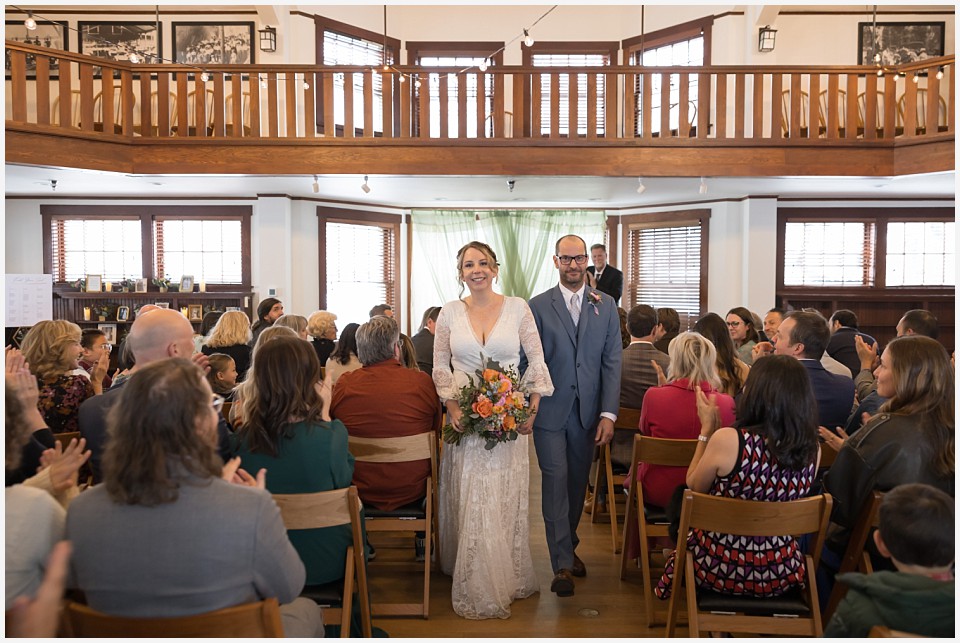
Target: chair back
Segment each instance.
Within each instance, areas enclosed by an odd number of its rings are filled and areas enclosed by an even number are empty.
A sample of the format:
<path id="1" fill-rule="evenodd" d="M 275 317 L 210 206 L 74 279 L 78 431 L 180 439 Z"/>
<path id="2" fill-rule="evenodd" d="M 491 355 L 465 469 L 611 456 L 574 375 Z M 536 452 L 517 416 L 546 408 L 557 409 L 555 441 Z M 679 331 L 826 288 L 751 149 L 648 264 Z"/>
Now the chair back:
<path id="1" fill-rule="evenodd" d="M 273 498 L 279 507 L 284 524 L 288 530 L 316 529 L 350 524 L 355 521 L 359 532 L 361 503 L 355 486 L 346 488 L 322 492 L 295 494 L 273 494 Z M 362 537 L 358 540 L 362 543 Z"/>
<path id="2" fill-rule="evenodd" d="M 918 130 L 926 131 L 927 125 L 927 110 L 928 90 L 925 88 L 917 88 L 916 93 L 917 106 L 916 111 L 916 126 Z M 938 95 L 938 126 L 947 126 L 947 106 L 944 97 Z M 897 103 L 897 126 L 903 126 L 905 118 L 904 115 L 906 94 L 900 96 Z"/>
<path id="3" fill-rule="evenodd" d="M 837 113 L 837 121 L 839 130 L 845 130 L 847 125 L 846 121 L 847 103 L 847 95 L 845 90 L 838 90 Z M 826 128 L 828 122 L 829 92 L 826 89 L 819 94 L 820 108 L 820 127 Z"/>
<path id="4" fill-rule="evenodd" d="M 886 626 L 876 625 L 870 629 L 868 636 L 870 638 L 907 638 L 924 637 L 921 635 L 908 633 L 903 631 L 893 630 Z"/>
<path id="5" fill-rule="evenodd" d="M 882 130 L 884 125 L 884 99 L 885 95 L 883 91 L 878 91 L 876 94 L 876 111 L 875 122 L 872 126 L 878 131 Z M 858 128 L 866 128 L 866 92 L 861 92 L 858 96 Z"/>
<path id="6" fill-rule="evenodd" d="M 231 607 L 203 614 L 182 617 L 160 618 L 136 618 L 111 616 L 74 602 L 67 602 L 64 611 L 64 624 L 67 637 L 130 638 L 165 637 L 171 638 L 192 637 L 202 638 L 217 637 L 244 638 L 280 638 L 284 636 L 278 602 L 274 597 L 264 601 Z"/>
<path id="7" fill-rule="evenodd" d="M 621 406 L 618 411 L 617 418 L 615 425 L 615 429 L 625 429 L 638 430 L 639 428 L 640 409 L 637 409 Z"/>
<path id="8" fill-rule="evenodd" d="M 435 459 L 435 453 L 436 441 L 435 434 L 432 430 L 415 435 L 384 438 L 368 438 L 349 436 L 348 447 L 356 461 L 372 463 L 398 463 L 429 459 Z"/>
<path id="9" fill-rule="evenodd" d="M 243 129 L 231 129 L 233 136 L 239 136 L 244 135 L 250 132 L 250 91 L 242 92 L 240 115 L 241 113 L 241 123 L 235 123 L 234 114 L 234 105 L 235 97 L 233 93 L 228 94 L 225 99 L 225 114 L 224 121 L 228 128 L 232 126 L 239 126 Z"/>
<path id="10" fill-rule="evenodd" d="M 884 494 L 878 491 L 873 491 L 861 509 L 850 533 L 846 549 L 841 560 L 837 575 L 853 572 L 857 572 L 869 574 L 873 572 L 869 551 L 864 551 L 872 530 L 879 527 L 879 510 Z M 836 582 L 833 587 L 827 606 L 824 611 L 824 617 L 828 622 L 847 592 L 847 585 L 841 582 Z"/>
<path id="11" fill-rule="evenodd" d="M 672 439 L 660 438 L 638 435 L 635 439 L 635 447 L 637 451 L 637 461 L 655 465 L 688 467 L 693 457 L 698 441 L 694 439 Z"/>
<path id="12" fill-rule="evenodd" d="M 60 444 L 63 449 L 67 448 L 72 439 L 77 439 L 78 441 L 81 437 L 81 433 L 78 431 L 76 432 L 66 432 L 62 433 L 54 434 L 54 437 Z"/>
<path id="13" fill-rule="evenodd" d="M 80 100 L 81 94 L 79 89 L 72 89 L 70 97 L 70 121 L 67 126 L 78 128 L 80 127 Z M 53 103 L 51 110 L 51 124 L 57 125 L 61 125 L 60 114 L 60 103 L 61 97 L 57 96 Z"/>
<path id="14" fill-rule="evenodd" d="M 781 127 L 784 135 L 789 134 L 791 119 L 791 90 L 787 89 L 782 91 L 781 96 Z M 803 132 L 807 131 L 810 106 L 809 101 L 809 94 L 805 91 L 800 90 L 800 97 L 799 129 Z"/>
<path id="15" fill-rule="evenodd" d="M 826 443 L 821 443 L 820 448 L 820 457 L 818 471 L 822 471 L 831 467 L 835 461 L 838 451 L 833 448 Z"/>
<path id="16" fill-rule="evenodd" d="M 122 125 L 123 106 L 122 101 L 122 86 L 113 86 L 113 123 L 115 127 Z M 94 101 L 94 122 L 101 123 L 104 121 L 103 116 L 103 91 L 96 93 Z M 131 110 L 136 106 L 136 94 L 131 94 L 132 105 Z"/>

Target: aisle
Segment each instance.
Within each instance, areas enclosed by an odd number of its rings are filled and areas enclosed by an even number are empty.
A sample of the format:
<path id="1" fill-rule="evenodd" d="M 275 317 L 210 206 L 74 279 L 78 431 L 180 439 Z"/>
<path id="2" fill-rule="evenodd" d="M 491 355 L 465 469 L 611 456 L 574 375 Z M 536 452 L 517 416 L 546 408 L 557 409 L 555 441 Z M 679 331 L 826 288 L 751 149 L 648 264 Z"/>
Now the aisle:
<path id="1" fill-rule="evenodd" d="M 647 629 L 639 570 L 632 568 L 623 582 L 618 579 L 619 555 L 613 555 L 609 523 L 591 524 L 589 514 L 585 514 L 578 531 L 581 541 L 578 553 L 587 567 L 588 577 L 576 580 L 576 596 L 561 599 L 548 590 L 553 575 L 548 557 L 541 509 L 541 476 L 531 440 L 530 445 L 531 468 L 530 507 L 531 548 L 537 574 L 541 584 L 541 593 L 512 604 L 512 618 L 506 620 L 492 619 L 477 621 L 462 619 L 453 612 L 450 601 L 451 579 L 438 571 L 432 575 L 430 618 L 375 618 L 373 623 L 395 637 L 663 637 L 664 627 Z M 375 591 L 386 590 L 394 593 L 404 587 L 414 592 L 422 591 L 421 576 L 413 575 L 415 583 L 407 579 L 376 582 L 376 561 L 370 564 Z M 685 626 L 677 633 L 686 637 Z"/>

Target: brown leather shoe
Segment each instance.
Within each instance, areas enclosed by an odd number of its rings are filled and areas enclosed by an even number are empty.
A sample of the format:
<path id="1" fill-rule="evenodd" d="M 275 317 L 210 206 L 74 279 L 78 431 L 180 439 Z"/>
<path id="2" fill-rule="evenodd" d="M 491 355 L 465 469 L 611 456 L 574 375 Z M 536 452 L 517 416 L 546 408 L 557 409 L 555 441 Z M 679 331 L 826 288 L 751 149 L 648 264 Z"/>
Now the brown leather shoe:
<path id="1" fill-rule="evenodd" d="M 571 574 L 575 577 L 585 577 L 587 573 L 586 570 L 585 565 L 581 559 L 574 553 L 574 561 L 571 570 Z"/>
<path id="2" fill-rule="evenodd" d="M 584 502 L 584 511 L 588 514 L 592 514 L 594 503 L 594 494 L 588 491 Z"/>
<path id="3" fill-rule="evenodd" d="M 551 584 L 551 591 L 555 593 L 560 597 L 568 597 L 574 595 L 574 582 L 570 570 L 564 569 L 560 569 L 556 574 Z"/>

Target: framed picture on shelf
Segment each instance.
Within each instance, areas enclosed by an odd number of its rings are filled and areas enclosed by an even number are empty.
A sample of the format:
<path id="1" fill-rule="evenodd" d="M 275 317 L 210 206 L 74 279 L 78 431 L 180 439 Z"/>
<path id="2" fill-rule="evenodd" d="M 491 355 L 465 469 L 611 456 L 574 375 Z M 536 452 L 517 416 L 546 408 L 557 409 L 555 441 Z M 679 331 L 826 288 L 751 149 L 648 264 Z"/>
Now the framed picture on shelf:
<path id="1" fill-rule="evenodd" d="M 154 306 L 155 305 L 159 308 L 169 309 L 170 307 L 170 302 L 155 302 Z"/>
<path id="2" fill-rule="evenodd" d="M 194 283 L 194 277 L 191 275 L 183 275 L 180 282 L 179 291 L 185 293 L 189 293 L 193 291 Z"/>
<path id="3" fill-rule="evenodd" d="M 130 308 L 127 306 L 119 306 L 117 310 L 117 322 L 124 322 L 129 321 L 130 312 Z"/>
<path id="4" fill-rule="evenodd" d="M 135 286 L 135 292 L 140 293 L 146 293 L 148 290 L 148 278 L 137 279 Z"/>
<path id="5" fill-rule="evenodd" d="M 188 320 L 192 322 L 201 322 L 203 318 L 203 308 L 201 304 L 189 304 L 188 307 Z"/>
<path id="6" fill-rule="evenodd" d="M 100 292 L 102 285 L 102 275 L 91 275 L 86 275 L 85 290 L 87 292 Z"/>
<path id="7" fill-rule="evenodd" d="M 255 62 L 254 34 L 255 26 L 253 22 L 228 22 L 220 23 L 198 22 L 172 22 L 174 61 L 178 63 L 196 65 L 219 64 L 251 64 Z"/>
<path id="8" fill-rule="evenodd" d="M 31 31 L 24 26 L 23 20 L 5 22 L 5 38 L 16 42 L 40 46 L 68 51 L 68 40 L 69 30 L 65 21 L 55 21 L 37 20 L 37 28 Z M 36 57 L 32 55 L 26 55 L 26 67 L 27 79 L 35 79 L 36 73 Z M 59 79 L 59 60 L 51 57 L 49 67 L 50 79 Z M 11 61 L 9 53 L 5 58 L 6 79 L 10 80 Z"/>
<path id="9" fill-rule="evenodd" d="M 101 323 L 96 327 L 103 332 L 108 344 L 117 344 L 117 325 L 113 323 Z"/>
<path id="10" fill-rule="evenodd" d="M 906 64 L 944 55 L 944 44 L 945 22 L 920 23 L 906 22 L 894 22 L 876 23 L 876 33 L 871 22 L 859 22 L 858 48 L 860 65 L 875 65 L 874 55 L 879 53 L 881 64 L 885 66 Z"/>
<path id="11" fill-rule="evenodd" d="M 82 22 L 78 22 L 79 40 L 78 51 L 82 54 L 94 56 L 120 61 L 128 61 L 131 53 L 137 52 L 144 64 L 156 64 L 161 62 L 161 50 L 160 46 L 162 30 L 158 32 L 158 25 L 151 22 Z M 94 68 L 94 76 L 100 78 L 101 68 Z"/>

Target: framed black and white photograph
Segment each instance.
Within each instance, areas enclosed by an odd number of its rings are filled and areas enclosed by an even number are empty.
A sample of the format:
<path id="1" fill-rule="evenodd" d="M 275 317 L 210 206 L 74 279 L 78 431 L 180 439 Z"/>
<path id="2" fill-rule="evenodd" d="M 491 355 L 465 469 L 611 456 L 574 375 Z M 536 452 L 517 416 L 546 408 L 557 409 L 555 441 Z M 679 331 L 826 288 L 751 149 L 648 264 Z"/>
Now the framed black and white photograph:
<path id="1" fill-rule="evenodd" d="M 879 52 L 881 65 L 893 65 L 906 64 L 944 55 L 945 22 L 920 23 L 904 22 L 894 22 L 876 23 L 876 34 L 871 22 L 860 22 L 858 26 L 859 36 L 858 41 L 859 65 L 875 65 L 875 54 Z"/>
<path id="2" fill-rule="evenodd" d="M 37 26 L 35 30 L 27 30 L 23 21 L 5 21 L 5 39 L 21 43 L 68 51 L 69 30 L 66 22 L 37 20 Z M 36 71 L 36 57 L 32 55 L 26 55 L 26 70 L 28 79 L 35 79 Z M 59 59 L 52 58 L 49 65 L 50 79 L 59 79 Z M 6 79 L 10 79 L 11 60 L 9 51 L 7 51 L 5 58 Z"/>
<path id="3" fill-rule="evenodd" d="M 79 53 L 119 61 L 129 61 L 130 53 L 137 53 L 142 63 L 149 64 L 161 63 L 161 52 L 162 24 L 159 32 L 155 23 L 126 22 L 79 22 Z M 101 75 L 98 67 L 95 71 L 96 78 Z"/>
<path id="4" fill-rule="evenodd" d="M 148 290 L 148 278 L 142 278 L 137 280 L 136 281 L 135 288 L 135 292 L 140 293 L 146 293 Z"/>
<path id="5" fill-rule="evenodd" d="M 101 323 L 97 325 L 98 329 L 103 332 L 108 344 L 117 344 L 117 325 L 114 323 Z"/>
<path id="6" fill-rule="evenodd" d="M 214 23 L 193 22 L 185 23 L 172 22 L 174 59 L 176 63 L 199 65 L 214 64 L 251 64 L 255 62 L 254 43 L 255 26 L 253 22 L 236 22 Z"/>

